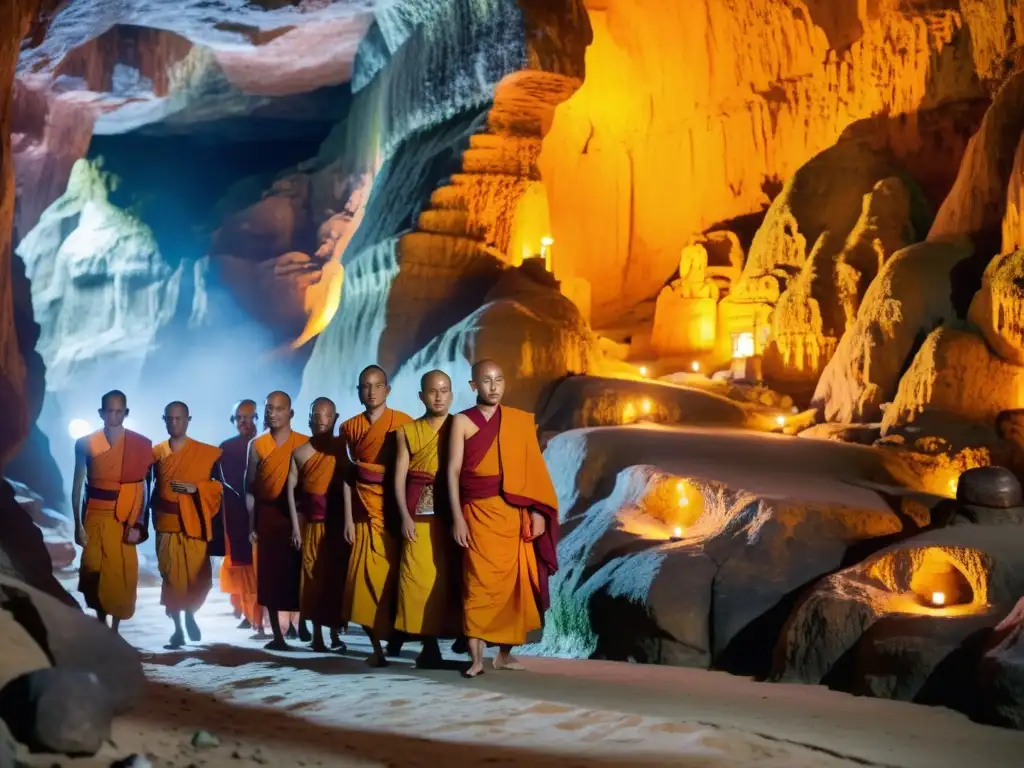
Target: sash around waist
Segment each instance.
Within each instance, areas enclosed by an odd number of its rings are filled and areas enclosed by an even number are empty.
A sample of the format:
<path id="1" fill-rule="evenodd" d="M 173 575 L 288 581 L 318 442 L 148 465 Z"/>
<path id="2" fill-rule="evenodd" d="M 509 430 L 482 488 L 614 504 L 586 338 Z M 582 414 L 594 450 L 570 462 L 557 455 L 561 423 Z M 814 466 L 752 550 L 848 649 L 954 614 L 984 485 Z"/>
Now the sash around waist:
<path id="1" fill-rule="evenodd" d="M 320 494 L 306 493 L 305 513 L 312 522 L 322 522 L 326 521 L 327 514 L 328 498 L 328 494 Z"/>
<path id="2" fill-rule="evenodd" d="M 377 469 L 372 466 L 368 466 L 361 463 L 356 463 L 356 480 L 360 483 L 372 485 L 377 485 L 382 484 L 384 480 L 384 476 L 383 472 Z"/>
<path id="3" fill-rule="evenodd" d="M 107 489 L 98 487 L 91 484 L 86 486 L 86 492 L 87 498 L 100 501 L 117 501 L 119 494 L 119 489 Z"/>
<path id="4" fill-rule="evenodd" d="M 460 502 L 479 500 L 501 496 L 501 475 L 479 475 L 473 472 L 461 472 L 459 479 Z"/>

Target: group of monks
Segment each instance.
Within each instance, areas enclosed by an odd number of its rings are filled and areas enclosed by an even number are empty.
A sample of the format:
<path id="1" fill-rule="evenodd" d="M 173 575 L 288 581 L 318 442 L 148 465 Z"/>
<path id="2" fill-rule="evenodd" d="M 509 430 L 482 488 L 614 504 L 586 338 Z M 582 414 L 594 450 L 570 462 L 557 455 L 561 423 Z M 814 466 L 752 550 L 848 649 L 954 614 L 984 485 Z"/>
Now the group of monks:
<path id="1" fill-rule="evenodd" d="M 169 645 L 176 648 L 202 637 L 195 617 L 212 587 L 211 556 L 221 556 L 220 589 L 230 595 L 240 625 L 265 638 L 265 623 L 273 632 L 268 649 L 287 650 L 296 636 L 325 652 L 324 627 L 331 631 L 330 647 L 345 651 L 341 636 L 350 623 L 362 626 L 373 645 L 368 664 L 383 667 L 408 638 L 423 643 L 416 664 L 427 667 L 442 663 L 438 639 L 455 639 L 454 651 L 472 655 L 465 677 L 482 674 L 485 645 L 497 646 L 494 669 L 522 669 L 510 652 L 540 626 L 548 603 L 548 578 L 556 570 L 557 500 L 540 448 L 533 414 L 503 405 L 505 375 L 493 360 L 475 363 L 469 385 L 478 398 L 474 407 L 452 416 L 453 382 L 442 370 L 423 375 L 419 395 L 426 411 L 417 420 L 386 405 L 391 390 L 385 370 L 373 364 L 358 375 L 358 396 L 363 410 L 336 429 L 339 416 L 332 400 L 318 397 L 309 407 L 309 436 L 292 430 L 292 399 L 283 392 L 272 392 L 265 400 L 263 433 L 258 434 L 257 403 L 246 399 L 235 406 L 231 420 L 239 434 L 216 447 L 188 438 L 189 408 L 173 401 L 163 411 L 168 439 L 158 445 L 122 426 L 128 411 L 126 395 L 116 390 L 103 396 L 100 412 L 103 428 L 77 441 L 72 498 L 78 544 L 83 547 L 78 588 L 102 622 L 110 615 L 113 629 L 134 614 L 138 576 L 137 545 L 148 538 L 151 519 L 162 583 L 161 602 L 175 627 Z"/>

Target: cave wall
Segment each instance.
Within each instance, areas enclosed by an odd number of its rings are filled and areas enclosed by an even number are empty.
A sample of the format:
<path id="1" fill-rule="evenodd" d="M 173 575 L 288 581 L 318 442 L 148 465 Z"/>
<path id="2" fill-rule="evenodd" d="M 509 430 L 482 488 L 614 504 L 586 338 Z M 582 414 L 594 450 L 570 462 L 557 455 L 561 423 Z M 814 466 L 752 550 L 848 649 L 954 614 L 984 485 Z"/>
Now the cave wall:
<path id="1" fill-rule="evenodd" d="M 763 210 L 787 178 L 849 129 L 892 151 L 916 172 L 937 207 L 953 181 L 966 140 L 976 126 L 977 113 L 968 107 L 988 94 L 976 71 L 982 58 L 986 73 L 1005 44 L 978 3 L 906 3 L 843 4 L 848 14 L 828 10 L 834 3 L 795 4 L 787 1 L 664 3 L 657 0 L 590 0 L 587 4 L 595 38 L 586 55 L 586 81 L 557 111 L 540 160 L 551 213 L 556 275 L 585 277 L 592 285 L 594 324 L 600 328 L 643 299 L 652 298 L 676 270 L 681 249 L 693 236 L 719 223 Z M 982 50 L 972 40 L 984 36 Z"/>
<path id="2" fill-rule="evenodd" d="M 403 368 L 419 350 L 437 341 L 432 361 L 448 366 L 456 380 L 468 378 L 468 358 L 487 353 L 470 316 L 479 310 L 507 267 L 505 250 L 519 198 L 539 175 L 534 161 L 556 102 L 568 96 L 583 77 L 583 50 L 591 38 L 582 4 L 568 0 L 559 3 L 451 0 L 431 5 L 429 17 L 391 11 L 372 26 L 356 60 L 354 87 L 358 88 L 350 117 L 323 146 L 314 178 L 314 211 L 340 207 L 334 196 L 352 186 L 338 181 L 369 172 L 376 174 L 363 221 L 344 254 L 345 280 L 341 308 L 330 325 L 317 339 L 303 377 L 300 403 L 325 394 L 334 398 L 343 412 L 358 410 L 354 378 L 361 366 L 380 362 L 395 376 L 394 406 L 415 409 L 418 369 L 427 363 L 420 359 Z M 469 201 L 473 191 L 500 189 L 480 211 L 458 210 L 446 227 L 425 227 L 423 213 L 439 209 L 438 196 Z M 490 350 L 514 372 L 524 367 L 524 327 L 514 328 Z M 548 381 L 580 366 L 558 361 L 554 369 L 534 370 L 537 379 Z M 538 388 L 523 387 L 517 403 L 533 408 Z M 548 284 L 545 295 L 558 301 L 557 285 Z M 464 198 L 457 186 L 473 175 Z M 569 323 L 576 329 L 578 313 L 568 308 Z M 530 290 L 517 295 L 529 303 Z"/>

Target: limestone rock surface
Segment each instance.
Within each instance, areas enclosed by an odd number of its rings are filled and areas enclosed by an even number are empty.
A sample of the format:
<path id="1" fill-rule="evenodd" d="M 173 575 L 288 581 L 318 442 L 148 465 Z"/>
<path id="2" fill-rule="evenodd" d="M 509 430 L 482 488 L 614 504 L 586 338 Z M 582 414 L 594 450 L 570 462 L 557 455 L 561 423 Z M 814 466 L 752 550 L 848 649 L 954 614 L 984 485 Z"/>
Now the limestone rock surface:
<path id="1" fill-rule="evenodd" d="M 990 261 L 984 273 L 981 286 L 971 302 L 968 318 L 981 332 L 989 346 L 1002 359 L 1017 366 L 1024 365 L 1024 316 L 1021 309 L 1024 296 L 1024 251 L 1015 251 L 997 256 Z"/>
<path id="2" fill-rule="evenodd" d="M 866 292 L 854 323 L 843 336 L 835 353 L 823 372 L 814 394 L 812 403 L 826 421 L 844 423 L 879 421 L 882 415 L 881 406 L 895 397 L 904 369 L 923 337 L 937 325 L 955 317 L 950 274 L 956 265 L 972 254 L 971 246 L 961 242 L 930 242 L 913 245 L 895 254 L 883 267 Z"/>

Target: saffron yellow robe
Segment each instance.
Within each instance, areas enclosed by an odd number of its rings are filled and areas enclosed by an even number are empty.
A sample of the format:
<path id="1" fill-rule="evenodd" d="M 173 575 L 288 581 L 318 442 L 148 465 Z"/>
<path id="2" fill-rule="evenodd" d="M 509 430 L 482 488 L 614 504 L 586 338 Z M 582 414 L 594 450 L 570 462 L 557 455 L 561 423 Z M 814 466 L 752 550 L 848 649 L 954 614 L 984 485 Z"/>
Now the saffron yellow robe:
<path id="1" fill-rule="evenodd" d="M 451 533 L 447 496 L 443 492 L 443 484 L 437 486 L 441 449 L 446 449 L 450 417 L 436 432 L 424 417 L 401 427 L 410 455 L 406 497 L 416 530 L 416 542 L 410 542 L 403 539 L 398 581 L 395 629 L 408 634 L 433 637 L 455 637 L 461 633 L 457 551 Z"/>
<path id="2" fill-rule="evenodd" d="M 515 646 L 526 642 L 528 632 L 542 628 L 543 611 L 547 608 L 547 580 L 557 567 L 556 546 L 558 526 L 557 497 L 539 448 L 533 414 L 500 405 L 489 422 L 476 407 L 464 412 L 480 431 L 466 440 L 458 493 L 469 536 L 469 546 L 464 552 L 464 578 L 463 627 L 466 635 L 492 644 Z M 542 513 L 547 521 L 546 533 L 536 541 L 532 537 L 530 512 Z"/>
<path id="3" fill-rule="evenodd" d="M 304 521 L 300 618 L 335 630 L 343 625 L 342 606 L 345 580 L 348 564 L 349 547 L 344 538 L 344 532 L 340 475 L 345 465 L 344 445 L 341 439 L 328 435 L 311 438 L 313 452 L 300 468 L 301 506 Z"/>
<path id="4" fill-rule="evenodd" d="M 208 543 L 213 537 L 213 518 L 220 511 L 223 494 L 223 484 L 212 478 L 213 469 L 223 452 L 218 448 L 186 438 L 179 451 L 173 451 L 168 440 L 154 447 L 153 454 L 155 463 L 154 522 L 158 565 L 162 578 L 161 602 L 169 615 L 183 611 L 195 612 L 203 605 L 212 585 L 212 569 L 207 549 Z M 192 483 L 198 488 L 195 495 L 177 493 L 171 489 L 171 482 Z"/>
<path id="5" fill-rule="evenodd" d="M 292 547 L 290 515 L 284 493 L 292 455 L 295 448 L 309 440 L 308 436 L 293 432 L 279 447 L 271 433 L 267 432 L 253 440 L 258 463 L 251 492 L 255 499 L 257 545 L 254 549 L 254 562 L 256 566 L 258 602 L 269 611 L 294 612 L 299 611 L 299 595 L 301 580 L 301 553 Z"/>
<path id="6" fill-rule="evenodd" d="M 355 533 L 345 586 L 343 614 L 346 620 L 371 629 L 378 641 L 390 636 L 394 620 L 393 611 L 400 549 L 398 542 L 386 528 L 385 517 L 384 474 L 393 458 L 393 439 L 388 440 L 388 435 L 397 428 L 412 421 L 407 414 L 388 409 L 372 425 L 364 413 L 343 422 L 340 432 L 354 465 L 352 496 L 352 511 Z"/>
<path id="7" fill-rule="evenodd" d="M 129 430 L 113 445 L 109 444 L 102 429 L 83 438 L 79 444 L 86 458 L 85 507 L 83 525 L 88 540 L 81 556 L 79 586 L 88 607 L 121 620 L 134 616 L 138 581 L 138 558 L 135 546 L 124 542 L 128 528 L 138 525 L 145 502 L 145 482 L 152 459 L 152 444 L 148 439 Z"/>

